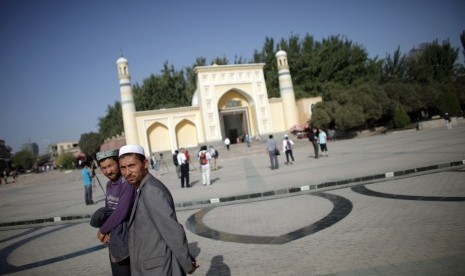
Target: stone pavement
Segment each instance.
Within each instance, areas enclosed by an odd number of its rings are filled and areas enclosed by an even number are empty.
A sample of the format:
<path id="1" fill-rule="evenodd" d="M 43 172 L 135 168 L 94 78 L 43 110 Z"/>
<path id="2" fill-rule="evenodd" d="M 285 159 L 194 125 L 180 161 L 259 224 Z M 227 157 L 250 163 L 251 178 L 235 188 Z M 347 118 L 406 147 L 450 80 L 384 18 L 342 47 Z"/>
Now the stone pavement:
<path id="1" fill-rule="evenodd" d="M 235 144 L 229 153 L 220 148 L 219 170 L 212 173 L 213 185 L 206 187 L 201 185 L 198 169 L 191 171 L 193 188 L 181 189 L 170 162 L 162 171 L 161 179 L 170 189 L 177 204 L 178 218 L 185 227 L 190 247 L 201 263 L 197 275 L 465 275 L 465 170 L 463 164 L 465 157 L 465 123 L 451 130 L 441 129 L 406 131 L 371 137 L 329 142 L 329 158 L 311 158 L 311 148 L 307 140 L 296 141 L 294 165 L 281 165 L 279 170 L 271 171 L 262 144 L 247 149 Z M 103 205 L 103 194 L 97 184 L 95 190 L 96 205 L 85 206 L 79 170 L 21 176 L 16 183 L 0 186 L 0 274 L 23 275 L 111 275 L 107 252 L 95 237 L 96 230 L 89 226 L 87 217 Z M 104 176 L 98 175 L 104 186 Z"/>

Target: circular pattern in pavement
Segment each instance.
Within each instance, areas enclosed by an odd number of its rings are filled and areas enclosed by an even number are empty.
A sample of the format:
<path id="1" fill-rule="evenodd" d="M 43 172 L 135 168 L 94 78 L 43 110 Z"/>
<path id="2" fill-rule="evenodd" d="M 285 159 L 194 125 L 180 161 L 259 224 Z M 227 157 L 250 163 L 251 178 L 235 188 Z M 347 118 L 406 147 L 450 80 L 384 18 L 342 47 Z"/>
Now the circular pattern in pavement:
<path id="1" fill-rule="evenodd" d="M 465 197 L 457 197 L 435 196 L 423 196 L 409 195 L 405 195 L 386 193 L 374 191 L 370 189 L 368 189 L 365 185 L 361 185 L 359 186 L 351 187 L 351 190 L 357 193 L 369 196 L 384 198 L 404 200 L 430 201 L 465 201 Z"/>
<path id="2" fill-rule="evenodd" d="M 186 227 L 192 232 L 200 236 L 212 239 L 223 241 L 250 244 L 282 244 L 293 241 L 325 229 L 335 224 L 347 216 L 352 210 L 353 206 L 351 201 L 341 196 L 321 192 L 312 194 L 311 195 L 322 197 L 330 201 L 334 205 L 330 213 L 321 219 L 304 227 L 295 230 L 278 236 L 262 236 L 246 235 L 223 232 L 209 227 L 204 223 L 204 218 L 207 213 L 220 206 L 204 208 L 189 217 L 186 223 Z"/>

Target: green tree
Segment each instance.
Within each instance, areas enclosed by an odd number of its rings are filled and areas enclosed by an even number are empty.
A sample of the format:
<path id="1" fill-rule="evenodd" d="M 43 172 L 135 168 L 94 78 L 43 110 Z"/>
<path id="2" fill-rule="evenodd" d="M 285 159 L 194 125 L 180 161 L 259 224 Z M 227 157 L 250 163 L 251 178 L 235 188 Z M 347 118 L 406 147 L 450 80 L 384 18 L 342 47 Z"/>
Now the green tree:
<path id="1" fill-rule="evenodd" d="M 437 103 L 437 107 L 439 112 L 439 114 L 444 115 L 442 114 L 448 113 L 451 115 L 459 115 L 460 113 L 460 105 L 455 93 L 453 92 L 454 88 L 452 84 L 448 84 L 450 85 L 444 85 L 441 90 L 442 90 Z"/>
<path id="2" fill-rule="evenodd" d="M 350 103 L 340 107 L 335 114 L 334 117 L 338 129 L 345 130 L 349 130 L 358 129 L 364 126 L 365 120 L 363 112 L 363 108 L 359 105 L 354 104 Z"/>
<path id="3" fill-rule="evenodd" d="M 161 71 L 161 75 L 152 75 L 148 78 L 143 80 L 143 84 L 140 86 L 137 84 L 132 87 L 136 109 L 137 111 L 141 111 L 165 108 L 170 108 L 184 106 L 190 104 L 191 99 L 186 96 L 186 90 L 187 84 L 183 70 L 175 70 L 173 65 L 168 65 L 168 62 L 165 62 Z"/>
<path id="4" fill-rule="evenodd" d="M 99 134 L 101 135 L 102 139 L 106 139 L 120 134 L 124 132 L 124 127 L 122 113 L 121 105 L 118 101 L 112 106 L 108 105 L 106 112 L 107 112 L 105 116 L 99 118 L 99 124 L 98 122 L 99 130 Z"/>
<path id="5" fill-rule="evenodd" d="M 422 102 L 421 97 L 413 84 L 408 83 L 396 82 L 390 82 L 383 86 L 384 90 L 389 98 L 397 102 L 402 105 L 405 111 L 409 113 L 414 113 L 419 111 L 426 107 L 426 103 Z"/>
<path id="6" fill-rule="evenodd" d="M 407 59 L 407 76 L 409 80 L 421 83 L 429 83 L 435 81 L 442 83 L 450 82 L 453 78 L 455 65 L 458 57 L 458 49 L 452 47 L 449 41 L 444 41 L 441 46 L 436 39 L 436 40 L 431 43 L 423 45 L 418 49 L 413 49 L 410 53 Z"/>
<path id="7" fill-rule="evenodd" d="M 74 157 L 72 153 L 68 152 L 67 152 L 60 155 L 56 158 L 56 164 L 60 169 L 64 170 L 73 169 L 74 167 L 75 158 Z"/>
<path id="8" fill-rule="evenodd" d="M 398 105 L 395 112 L 393 121 L 394 123 L 394 127 L 397 128 L 403 128 L 410 123 L 410 118 L 405 110 L 402 105 Z"/>
<path id="9" fill-rule="evenodd" d="M 186 83 L 186 89 L 185 93 L 187 98 L 188 99 L 192 100 L 194 94 L 195 94 L 197 87 L 197 77 L 194 71 L 195 68 L 199 66 L 206 66 L 206 58 L 202 57 L 198 57 L 195 63 L 191 66 L 186 67 L 185 73 Z"/>
<path id="10" fill-rule="evenodd" d="M 101 145 L 102 145 L 103 141 L 99 133 L 89 132 L 91 133 L 82 134 L 79 141 L 79 146 L 82 152 L 88 156 L 92 157 L 94 159 L 96 154 L 99 150 Z"/>
<path id="11" fill-rule="evenodd" d="M 400 51 L 400 47 L 398 47 L 392 56 L 388 54 L 384 62 L 383 69 L 382 82 L 387 83 L 385 82 L 395 81 L 399 82 L 405 80 L 406 76 L 406 59 L 405 55 L 402 55 Z"/>
<path id="12" fill-rule="evenodd" d="M 227 60 L 226 56 L 222 56 L 224 57 L 217 57 L 212 60 L 211 65 L 215 65 L 213 64 L 220 65 L 228 65 L 229 63 L 228 58 Z"/>
<path id="13" fill-rule="evenodd" d="M 264 70 L 265 79 L 269 98 L 280 97 L 278 77 L 277 64 L 275 55 L 277 51 L 273 38 L 266 37 L 265 40 L 264 45 L 261 52 L 255 51 L 253 59 L 254 63 L 265 63 L 263 70 Z"/>
<path id="14" fill-rule="evenodd" d="M 22 150 L 18 152 L 12 157 L 12 161 L 14 165 L 15 166 L 20 170 L 27 170 L 31 169 L 37 159 L 34 156 L 31 151 L 27 150 Z"/>

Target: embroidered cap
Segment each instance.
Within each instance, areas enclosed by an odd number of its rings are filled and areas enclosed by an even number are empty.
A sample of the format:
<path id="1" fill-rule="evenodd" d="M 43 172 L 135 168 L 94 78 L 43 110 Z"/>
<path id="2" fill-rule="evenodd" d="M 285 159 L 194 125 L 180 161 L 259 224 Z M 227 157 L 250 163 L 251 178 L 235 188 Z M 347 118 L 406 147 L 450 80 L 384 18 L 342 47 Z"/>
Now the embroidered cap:
<path id="1" fill-rule="evenodd" d="M 122 147 L 121 147 L 119 151 L 119 155 L 120 157 L 125 154 L 132 153 L 140 154 L 144 156 L 145 156 L 145 153 L 143 148 L 139 145 L 126 145 Z"/>
<path id="2" fill-rule="evenodd" d="M 118 150 L 114 149 L 116 150 L 112 150 L 99 152 L 96 153 L 96 157 L 97 161 L 100 161 L 107 158 L 115 156 L 118 157 Z"/>

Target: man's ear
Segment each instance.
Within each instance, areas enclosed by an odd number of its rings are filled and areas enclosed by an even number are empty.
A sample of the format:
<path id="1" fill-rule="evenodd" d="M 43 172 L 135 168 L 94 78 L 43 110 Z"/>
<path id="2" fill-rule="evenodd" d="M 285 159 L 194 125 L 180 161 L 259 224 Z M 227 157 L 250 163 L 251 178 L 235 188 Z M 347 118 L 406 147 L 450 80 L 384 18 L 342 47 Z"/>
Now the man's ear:
<path id="1" fill-rule="evenodd" d="M 143 163 L 143 165 L 144 169 L 148 169 L 149 162 L 146 158 Z"/>

